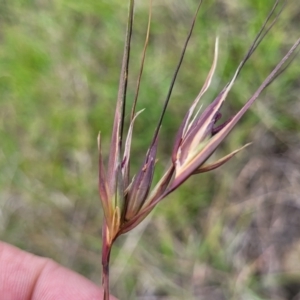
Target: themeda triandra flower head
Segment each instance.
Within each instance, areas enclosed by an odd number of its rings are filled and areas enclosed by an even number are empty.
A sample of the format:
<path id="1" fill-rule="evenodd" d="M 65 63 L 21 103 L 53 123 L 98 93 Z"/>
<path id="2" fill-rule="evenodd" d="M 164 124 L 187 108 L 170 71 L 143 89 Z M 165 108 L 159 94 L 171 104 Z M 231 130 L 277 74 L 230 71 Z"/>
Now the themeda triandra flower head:
<path id="1" fill-rule="evenodd" d="M 129 14 L 117 103 L 114 121 L 109 159 L 106 170 L 101 153 L 101 147 L 100 134 L 98 139 L 99 151 L 99 190 L 104 212 L 103 241 L 103 254 L 102 259 L 104 271 L 108 273 L 108 266 L 110 250 L 115 239 L 120 235 L 127 232 L 138 225 L 161 200 L 173 191 L 192 175 L 212 170 L 222 165 L 247 145 L 210 164 L 205 163 L 260 94 L 288 65 L 296 55 L 296 50 L 300 43 L 300 37 L 253 95 L 239 111 L 220 126 L 216 126 L 216 122 L 221 118 L 220 110 L 241 69 L 279 17 L 282 9 L 277 12 L 279 1 L 276 2 L 261 29 L 244 58 L 239 65 L 231 80 L 207 108 L 200 115 L 199 101 L 210 85 L 217 63 L 219 38 L 216 39 L 214 56 L 211 68 L 201 90 L 186 114 L 176 136 L 169 167 L 162 177 L 151 191 L 152 181 L 155 168 L 158 137 L 164 115 L 168 105 L 174 84 L 192 32 L 197 14 L 201 5 L 201 0 L 199 5 L 182 52 L 181 57 L 173 78 L 170 89 L 151 143 L 141 167 L 136 175 L 130 177 L 130 152 L 134 121 L 141 112 L 136 113 L 135 109 L 149 35 L 151 15 L 151 4 L 150 9 L 147 36 L 143 53 L 136 94 L 131 112 L 130 123 L 125 141 L 124 138 L 124 122 L 129 59 L 134 9 L 134 0 L 129 0 Z"/>
<path id="2" fill-rule="evenodd" d="M 173 149 L 171 165 L 154 189 L 150 192 L 155 166 L 158 136 L 162 121 L 181 62 L 181 60 L 175 73 L 171 88 L 151 144 L 139 172 L 131 178 L 129 170 L 130 160 L 130 151 L 133 127 L 136 118 L 141 112 L 135 113 L 133 109 L 131 116 L 131 121 L 125 142 L 123 141 L 126 94 L 130 48 L 130 41 L 132 30 L 134 1 L 131 0 L 128 25 L 119 90 L 112 137 L 108 168 L 106 172 L 101 154 L 100 134 L 99 138 L 99 189 L 105 215 L 107 235 L 111 242 L 119 235 L 135 227 L 150 211 L 156 204 L 185 181 L 191 175 L 212 170 L 222 165 L 245 146 L 210 164 L 204 164 L 207 160 L 260 94 L 282 70 L 288 59 L 293 59 L 293 54 L 300 43 L 299 39 L 238 113 L 218 127 L 214 124 L 221 118 L 220 109 L 243 66 L 275 22 L 281 11 L 274 16 L 278 1 L 275 4 L 261 30 L 255 39 L 250 49 L 238 67 L 232 79 L 223 89 L 212 103 L 200 115 L 198 106 L 200 99 L 209 87 L 217 64 L 218 48 L 218 39 L 216 39 L 214 57 L 211 69 L 201 90 L 188 111 L 178 131 Z M 181 58 L 183 58 L 194 24 L 194 18 Z M 146 45 L 148 41 L 149 31 L 149 25 L 148 30 Z M 144 62 L 145 50 L 142 57 Z"/>

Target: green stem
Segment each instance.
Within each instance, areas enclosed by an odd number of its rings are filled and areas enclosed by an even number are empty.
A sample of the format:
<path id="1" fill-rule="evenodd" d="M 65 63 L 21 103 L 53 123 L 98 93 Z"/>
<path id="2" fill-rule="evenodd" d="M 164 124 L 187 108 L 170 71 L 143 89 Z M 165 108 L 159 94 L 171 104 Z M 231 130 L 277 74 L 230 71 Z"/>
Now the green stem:
<path id="1" fill-rule="evenodd" d="M 109 300 L 110 296 L 109 289 L 109 270 L 110 256 L 112 244 L 107 240 L 107 236 L 106 233 L 107 229 L 106 224 L 104 224 L 102 234 L 102 285 L 104 293 L 103 296 L 103 300 Z"/>

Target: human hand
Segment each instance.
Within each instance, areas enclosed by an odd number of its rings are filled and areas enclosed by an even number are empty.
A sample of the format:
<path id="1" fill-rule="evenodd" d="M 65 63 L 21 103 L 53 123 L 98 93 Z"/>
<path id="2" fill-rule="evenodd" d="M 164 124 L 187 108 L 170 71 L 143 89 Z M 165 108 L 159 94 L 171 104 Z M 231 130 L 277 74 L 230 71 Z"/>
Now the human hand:
<path id="1" fill-rule="evenodd" d="M 48 258 L 39 257 L 21 250 L 6 243 L 0 241 L 0 300 L 78 300 L 99 300 L 103 299 L 103 290 L 82 276 L 61 266 Z M 110 300 L 117 300 L 111 296 Z"/>

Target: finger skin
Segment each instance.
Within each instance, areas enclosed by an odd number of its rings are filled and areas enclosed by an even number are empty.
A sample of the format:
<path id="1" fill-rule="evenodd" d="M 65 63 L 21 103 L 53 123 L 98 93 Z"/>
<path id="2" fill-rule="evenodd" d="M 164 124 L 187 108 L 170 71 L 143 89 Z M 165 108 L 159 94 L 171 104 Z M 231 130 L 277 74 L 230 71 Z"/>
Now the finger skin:
<path id="1" fill-rule="evenodd" d="M 82 276 L 61 266 L 50 259 L 39 257 L 26 252 L 0 241 L 0 299 L 11 300 L 99 300 L 103 299 L 103 290 Z M 109 300 L 116 300 L 112 295 Z"/>

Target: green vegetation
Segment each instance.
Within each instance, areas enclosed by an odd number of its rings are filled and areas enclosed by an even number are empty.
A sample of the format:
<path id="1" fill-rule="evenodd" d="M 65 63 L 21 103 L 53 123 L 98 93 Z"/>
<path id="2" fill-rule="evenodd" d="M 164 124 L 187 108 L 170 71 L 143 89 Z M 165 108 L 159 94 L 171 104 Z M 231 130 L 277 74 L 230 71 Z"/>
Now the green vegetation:
<path id="1" fill-rule="evenodd" d="M 0 9 L 0 239 L 37 254 L 50 257 L 99 283 L 101 274 L 101 238 L 102 211 L 97 188 L 98 165 L 96 136 L 101 129 L 104 155 L 108 154 L 120 70 L 127 11 L 127 1 L 80 0 L 23 1 L 1 1 Z M 220 169 L 193 178 L 158 206 L 154 213 L 134 231 L 118 240 L 113 252 L 111 271 L 111 291 L 121 299 L 148 299 L 141 296 L 155 295 L 159 299 L 194 299 L 293 299 L 290 293 L 300 273 L 300 260 L 299 159 L 300 104 L 299 99 L 299 58 L 268 88 L 216 153 L 218 158 L 252 140 L 252 145 Z M 204 1 L 160 134 L 158 169 L 163 170 L 172 147 L 174 135 L 186 111 L 201 87 L 212 62 L 215 36 L 220 35 L 220 57 L 211 91 L 205 98 L 208 104 L 232 76 L 272 6 L 274 1 Z M 154 1 L 152 29 L 138 108 L 146 108 L 135 124 L 132 158 L 135 170 L 139 167 L 150 141 L 196 6 L 198 1 L 170 1 Z M 299 36 L 299 21 L 300 9 L 296 1 L 291 1 L 272 30 L 242 71 L 224 107 L 224 118 L 229 117 L 243 105 Z M 129 102 L 133 97 L 147 23 L 148 1 L 137 1 L 129 82 Z"/>

